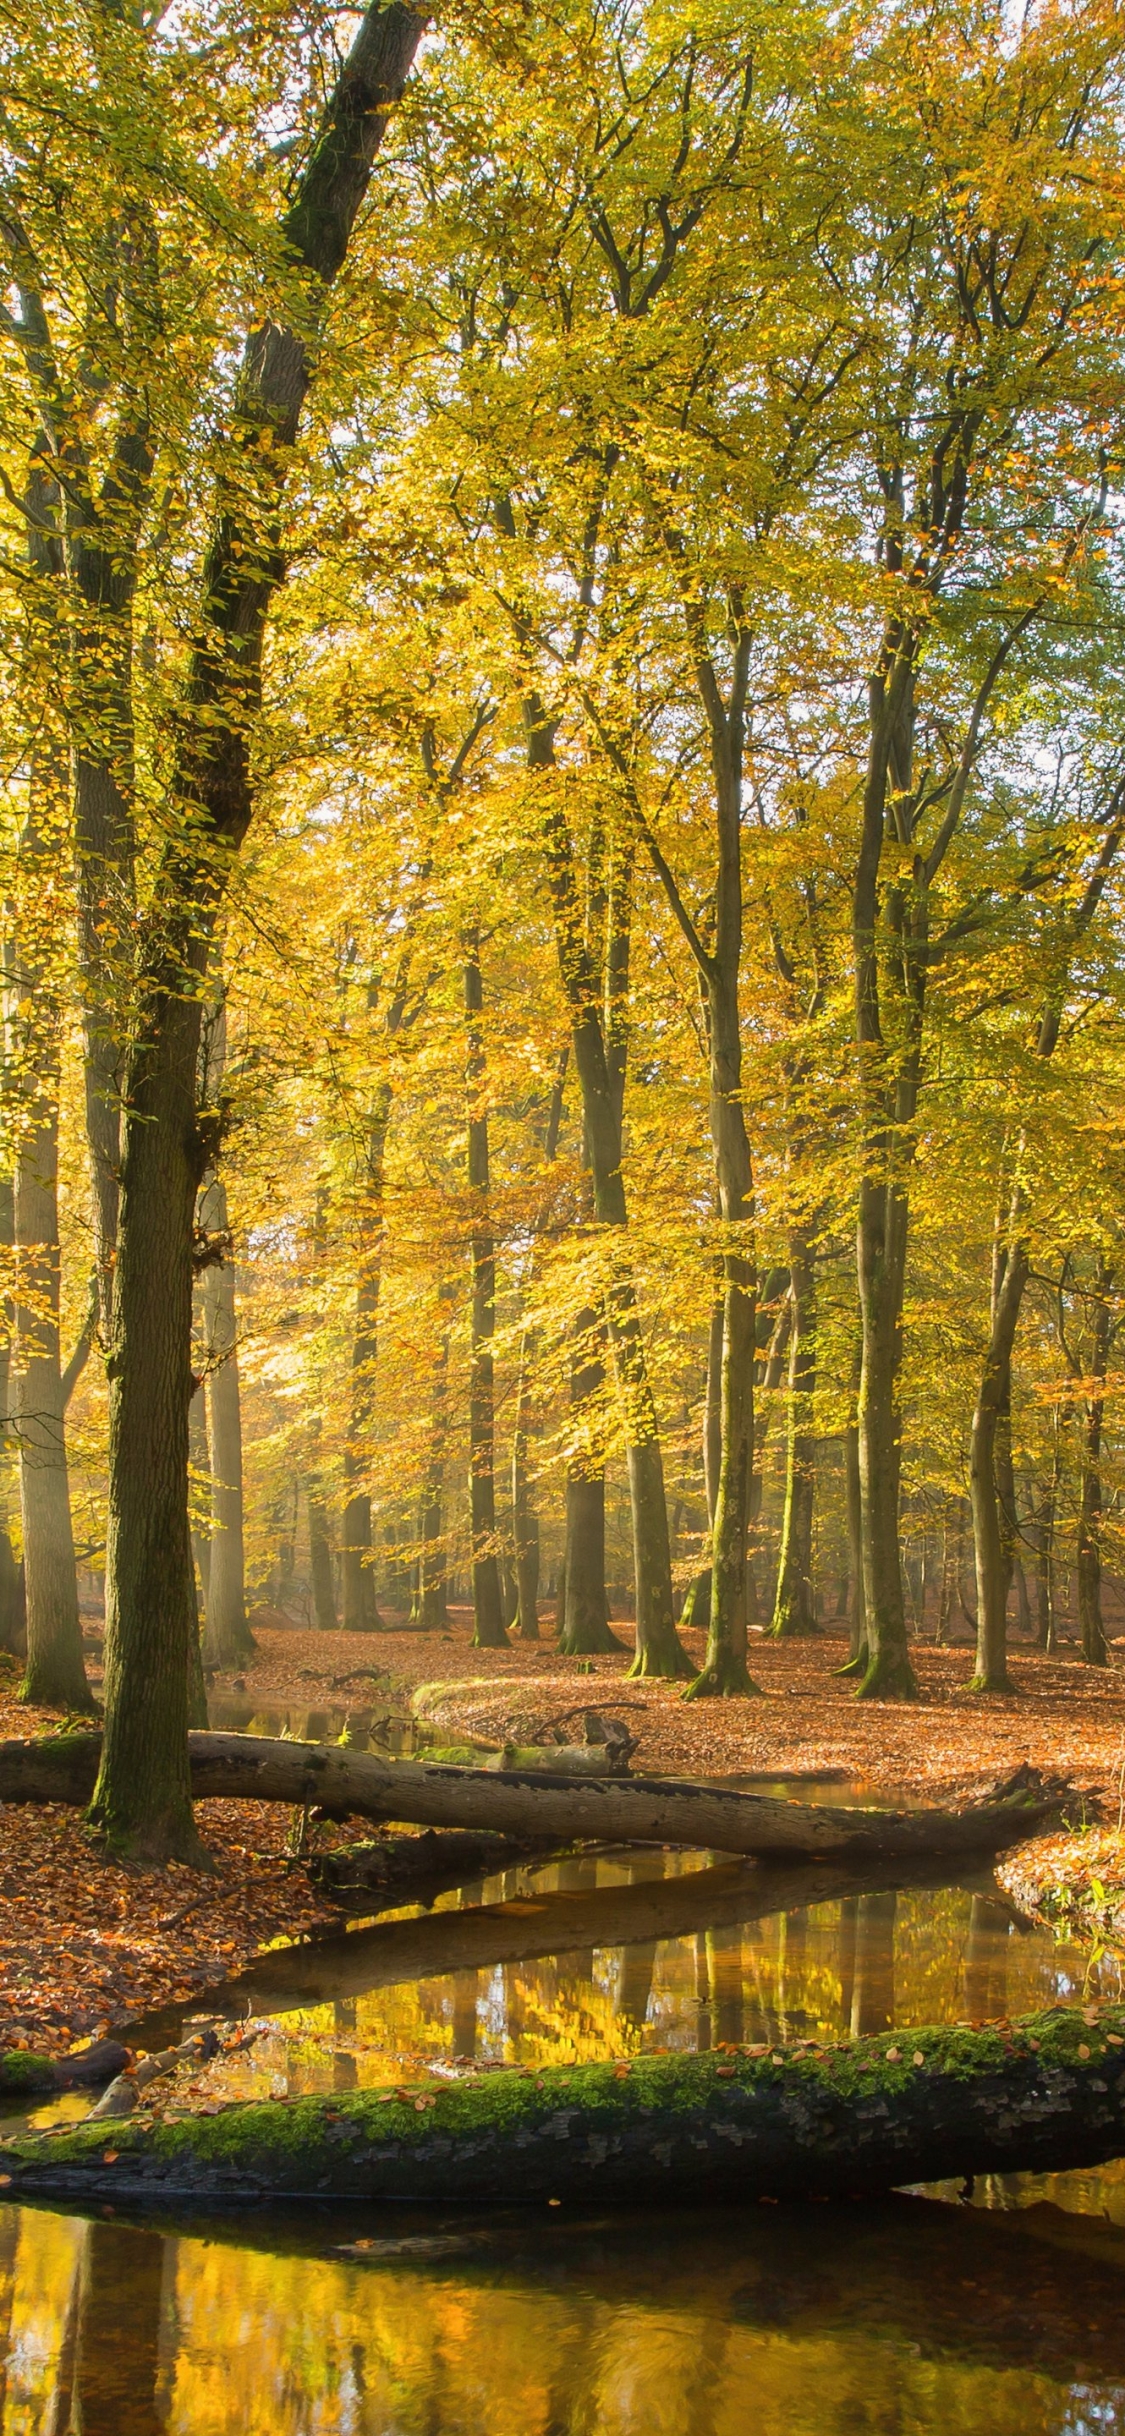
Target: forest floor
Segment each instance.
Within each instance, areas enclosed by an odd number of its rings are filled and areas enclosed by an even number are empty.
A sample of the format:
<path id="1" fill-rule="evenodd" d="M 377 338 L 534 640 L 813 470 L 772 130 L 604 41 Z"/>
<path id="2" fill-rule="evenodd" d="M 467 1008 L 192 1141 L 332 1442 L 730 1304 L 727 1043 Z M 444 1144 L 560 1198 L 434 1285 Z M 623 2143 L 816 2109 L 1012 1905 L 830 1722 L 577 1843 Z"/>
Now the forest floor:
<path id="1" fill-rule="evenodd" d="M 423 1685 L 419 1706 L 444 1739 L 527 1740 L 566 1710 L 616 1705 L 638 1739 L 634 1768 L 729 1776 L 846 1770 L 856 1790 L 883 1799 L 950 1800 L 1008 1773 L 1024 1760 L 1070 1780 L 1098 1811 L 1097 1821 L 1027 1844 L 1003 1859 L 1000 1875 L 1019 1904 L 1118 1940 L 1125 1930 L 1125 1649 L 1116 1647 L 1104 1673 L 1018 1647 L 1011 1656 L 1017 1695 L 979 1700 L 967 1692 L 971 1651 L 914 1646 L 921 1697 L 911 1706 L 861 1705 L 833 1673 L 847 1652 L 836 1637 L 783 1645 L 755 1640 L 751 1665 L 764 1697 L 748 1703 L 682 1704 L 675 1686 L 623 1680 L 630 1652 L 586 1661 L 562 1660 L 550 1639 L 494 1652 L 473 1649 L 467 1610 L 454 1610 L 447 1635 L 391 1628 L 370 1637 L 302 1630 L 267 1610 L 255 1617 L 258 1650 L 243 1674 L 218 1677 L 212 1693 L 245 1709 L 247 1729 L 338 1735 L 345 1716 L 402 1714 Z M 279 1938 L 322 1930 L 338 1919 L 288 1848 L 292 1820 L 279 1805 L 210 1801 L 199 1804 L 199 1825 L 215 1865 L 212 1876 L 174 1866 L 142 1874 L 105 1863 L 72 1808 L 0 1806 L 0 2045 L 57 2054 L 172 2002 L 188 2003 Z M 17 1703 L 15 1671 L 0 1675 L 0 1735 L 18 1738 L 53 1728 L 58 1718 Z M 693 1657 L 702 1656 L 702 1641 L 687 1635 Z"/>

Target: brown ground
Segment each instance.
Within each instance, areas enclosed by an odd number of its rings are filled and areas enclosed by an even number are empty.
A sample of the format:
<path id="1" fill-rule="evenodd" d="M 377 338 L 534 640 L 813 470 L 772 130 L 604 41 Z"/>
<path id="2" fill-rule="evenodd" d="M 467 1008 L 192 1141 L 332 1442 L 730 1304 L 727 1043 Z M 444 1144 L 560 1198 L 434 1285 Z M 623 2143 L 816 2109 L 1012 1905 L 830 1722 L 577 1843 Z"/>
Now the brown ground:
<path id="1" fill-rule="evenodd" d="M 1104 1673 L 1019 1650 L 1011 1661 L 1019 1696 L 981 1701 L 966 1693 L 970 1652 L 916 1649 L 921 1699 L 913 1706 L 860 1705 L 832 1673 L 846 1652 L 835 1639 L 777 1646 L 756 1641 L 751 1663 L 764 1697 L 751 1702 L 683 1705 L 674 1686 L 623 1682 L 629 1655 L 595 1660 L 589 1672 L 558 1657 L 551 1640 L 492 1653 L 471 1649 L 467 1614 L 456 1611 L 449 1637 L 391 1630 L 369 1638 L 280 1628 L 278 1620 L 258 1619 L 258 1655 L 241 1678 L 222 1677 L 214 1688 L 256 1713 L 288 1709 L 290 1731 L 303 1731 L 303 1709 L 402 1709 L 419 1683 L 450 1686 L 425 1704 L 443 1734 L 527 1739 L 531 1728 L 573 1705 L 623 1702 L 640 1745 L 633 1765 L 708 1774 L 845 1768 L 874 1794 L 917 1793 L 938 1801 L 1008 1772 L 1025 1759 L 1099 1797 L 1103 1826 L 1025 1846 L 1004 1864 L 1005 1881 L 1022 1902 L 1082 1903 L 1095 1880 L 1092 1908 L 1105 1923 L 1124 1899 L 1125 1650 Z M 57 2052 L 172 2000 L 184 2001 L 238 1969 L 274 1938 L 327 1924 L 333 1917 L 285 1849 L 291 1818 L 274 1804 L 201 1803 L 200 1824 L 217 1866 L 214 1878 L 180 1868 L 137 1874 L 101 1862 L 72 1809 L 0 1808 L 0 2045 Z M 0 1680 L 0 1735 L 21 1736 L 50 1728 L 57 1720 L 17 1704 L 12 1676 Z M 381 1680 L 340 1682 L 356 1668 L 378 1668 Z"/>

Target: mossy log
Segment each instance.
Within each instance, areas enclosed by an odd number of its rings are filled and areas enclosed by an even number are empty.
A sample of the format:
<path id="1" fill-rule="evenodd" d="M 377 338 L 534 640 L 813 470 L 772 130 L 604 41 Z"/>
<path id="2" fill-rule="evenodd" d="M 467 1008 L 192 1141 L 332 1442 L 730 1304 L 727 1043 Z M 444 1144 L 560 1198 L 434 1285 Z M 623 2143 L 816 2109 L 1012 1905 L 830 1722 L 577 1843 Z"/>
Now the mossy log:
<path id="1" fill-rule="evenodd" d="M 1024 1769 L 991 1797 L 959 1807 L 907 1811 L 819 1806 L 656 1777 L 581 1778 L 519 1770 L 497 1773 L 390 1758 L 340 1747 L 215 1732 L 194 1732 L 189 1738 L 194 1797 L 275 1800 L 341 1817 L 356 1816 L 552 1840 L 674 1844 L 741 1854 L 814 1858 L 933 1858 L 994 1851 L 1021 1840 L 1057 1810 L 1062 1791 Z M 0 1745 L 0 1801 L 86 1801 L 93 1792 L 100 1738 L 80 1733 Z"/>
<path id="2" fill-rule="evenodd" d="M 63 2092 L 84 2087 L 95 2087 L 111 2080 L 125 2069 L 130 2060 L 130 2049 L 116 2040 L 104 2038 L 74 2053 L 54 2058 L 17 2048 L 0 2051 L 0 2097 L 18 2098 L 37 2093 Z"/>
<path id="3" fill-rule="evenodd" d="M 365 2091 L 231 2106 L 216 2116 L 115 2126 L 109 2143 L 101 2126 L 62 2127 L 3 2142 L 2 2195 L 114 2204 L 216 2206 L 289 2198 L 400 2200 L 501 2204 L 535 2199 L 599 2203 L 870 2195 L 908 2184 L 990 2172 L 1049 2171 L 1099 2164 L 1125 2151 L 1125 2006 L 1108 2008 L 1093 2028 L 1079 2011 L 1061 2009 L 995 2028 L 910 2030 L 835 2047 L 641 2058 L 633 2061 L 482 2074 L 400 2095 Z"/>

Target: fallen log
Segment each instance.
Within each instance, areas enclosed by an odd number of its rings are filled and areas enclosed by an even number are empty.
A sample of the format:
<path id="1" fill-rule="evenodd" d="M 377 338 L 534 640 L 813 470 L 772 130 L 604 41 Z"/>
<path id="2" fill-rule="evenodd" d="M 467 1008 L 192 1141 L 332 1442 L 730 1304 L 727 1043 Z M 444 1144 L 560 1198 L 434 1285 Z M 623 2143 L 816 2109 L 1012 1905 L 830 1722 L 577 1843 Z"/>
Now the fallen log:
<path id="1" fill-rule="evenodd" d="M 1081 2011 L 1060 2009 L 996 2028 L 913 2030 L 838 2046 L 664 2057 L 477 2075 L 404 2093 L 364 2091 L 231 2106 L 216 2116 L 114 2125 L 111 2146 L 97 2124 L 20 2134 L 0 2144 L 1 2194 L 145 2205 L 223 2205 L 299 2197 L 511 2203 L 542 2198 L 593 2203 L 871 2195 L 903 2185 L 992 2172 L 1057 2170 L 1101 2164 L 1125 2151 L 1125 2006 L 1117 2006 L 1091 2027 Z"/>
<path id="2" fill-rule="evenodd" d="M 33 2094 L 68 2091 L 76 2088 L 91 2087 L 110 2081 L 127 2067 L 130 2059 L 130 2048 L 115 2040 L 104 2038 L 74 2053 L 54 2058 L 16 2048 L 0 2051 L 0 2095 L 16 2099 Z"/>
<path id="3" fill-rule="evenodd" d="M 741 1860 L 672 1877 L 594 1889 L 535 1893 L 502 1902 L 386 1923 L 293 1946 L 271 1948 L 228 1982 L 206 1992 L 206 2005 L 233 2018 L 303 2009 L 457 1971 L 478 1971 L 542 1958 L 672 1939 L 757 1921 L 774 1914 L 902 1885 L 902 1866 L 889 1861 L 864 1867 L 809 1863 L 768 1870 Z M 926 1873 L 914 1871 L 910 1883 L 926 1882 Z"/>
<path id="4" fill-rule="evenodd" d="M 657 1777 L 573 1778 L 564 1774 L 512 1771 L 494 1774 L 323 1745 L 201 1730 L 189 1736 L 194 1797 L 276 1801 L 338 1817 L 359 1816 L 430 1826 L 482 1830 L 561 1843 L 576 1841 L 673 1844 L 750 1855 L 928 1858 L 998 1850 L 1021 1840 L 1056 1811 L 1066 1789 L 1023 1769 L 988 1798 L 954 1809 L 901 1810 L 827 1807 Z M 87 1802 L 92 1794 L 101 1746 L 97 1733 L 82 1733 L 0 1744 L 0 1801 Z"/>

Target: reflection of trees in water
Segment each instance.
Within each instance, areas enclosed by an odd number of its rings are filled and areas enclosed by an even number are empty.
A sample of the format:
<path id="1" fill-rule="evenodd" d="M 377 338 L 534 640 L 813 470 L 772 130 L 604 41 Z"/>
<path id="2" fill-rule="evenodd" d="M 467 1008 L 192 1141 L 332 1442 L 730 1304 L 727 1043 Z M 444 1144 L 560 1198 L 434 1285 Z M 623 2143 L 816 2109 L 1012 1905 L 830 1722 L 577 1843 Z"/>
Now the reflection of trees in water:
<path id="1" fill-rule="evenodd" d="M 160 2352 L 166 2244 L 159 2236 L 104 2222 L 87 2224 L 75 2260 L 63 2337 L 50 2404 L 43 2425 L 43 2436 L 165 2436 L 166 2420 L 159 2392 Z"/>
<path id="2" fill-rule="evenodd" d="M 349 2044 L 356 2038 L 357 2020 L 356 2000 L 352 1998 L 338 1999 L 333 2006 L 333 2032 L 336 2043 L 333 2058 L 333 2090 L 341 2092 L 356 2088 L 358 2081 L 357 2059 Z"/>
<path id="3" fill-rule="evenodd" d="M 857 1905 L 850 2028 L 854 2037 L 887 2030 L 893 2024 L 895 2008 L 895 1971 L 894 1938 L 897 1896 L 894 1892 L 860 1896 Z"/>
<path id="4" fill-rule="evenodd" d="M 627 1944 L 622 1951 L 618 1978 L 615 2011 L 618 2019 L 629 2026 L 642 2029 L 646 2020 L 651 1996 L 658 1945 L 655 1940 Z M 662 1880 L 665 1874 L 664 1854 L 659 1851 L 639 1853 L 628 1865 L 628 1884 L 635 1885 Z"/>
<path id="5" fill-rule="evenodd" d="M 743 2031 L 742 1941 L 740 1930 L 735 1928 L 709 1932 L 707 1938 L 711 1990 L 713 2031 L 716 2044 L 738 2045 L 742 2040 Z"/>
<path id="6" fill-rule="evenodd" d="M 804 1907 L 781 1916 L 779 1927 L 778 1964 L 778 2022 L 782 2038 L 799 2035 L 807 2019 L 806 1985 L 808 1934 L 808 1915 Z"/>
<path id="7" fill-rule="evenodd" d="M 1008 1915 L 999 1904 L 985 1896 L 973 1894 L 964 1961 L 964 2003 L 967 2016 L 974 2021 L 1003 2019 L 1007 2010 L 1007 1967 L 1010 1926 Z"/>

